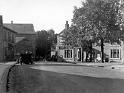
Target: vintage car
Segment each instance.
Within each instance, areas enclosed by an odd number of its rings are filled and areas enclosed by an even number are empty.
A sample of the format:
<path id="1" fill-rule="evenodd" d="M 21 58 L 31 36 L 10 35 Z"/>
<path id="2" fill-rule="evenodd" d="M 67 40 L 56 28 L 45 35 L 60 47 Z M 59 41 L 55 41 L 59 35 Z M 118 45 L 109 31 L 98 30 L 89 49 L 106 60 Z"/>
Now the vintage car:
<path id="1" fill-rule="evenodd" d="M 33 64 L 32 55 L 31 53 L 25 53 L 20 55 L 19 63 L 22 65 L 22 63 L 27 64 Z"/>

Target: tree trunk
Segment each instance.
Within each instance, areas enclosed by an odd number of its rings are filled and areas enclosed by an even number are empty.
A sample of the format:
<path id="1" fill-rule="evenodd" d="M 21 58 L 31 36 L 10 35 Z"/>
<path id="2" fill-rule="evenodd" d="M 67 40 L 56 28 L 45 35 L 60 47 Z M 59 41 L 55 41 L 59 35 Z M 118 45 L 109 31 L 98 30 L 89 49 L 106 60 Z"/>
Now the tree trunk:
<path id="1" fill-rule="evenodd" d="M 103 64 L 104 62 L 104 41 L 102 37 L 101 39 L 101 60 Z"/>
<path id="2" fill-rule="evenodd" d="M 90 62 L 92 62 L 92 41 L 90 41 Z"/>
<path id="3" fill-rule="evenodd" d="M 88 54 L 90 53 L 86 52 L 86 62 L 88 62 Z"/>

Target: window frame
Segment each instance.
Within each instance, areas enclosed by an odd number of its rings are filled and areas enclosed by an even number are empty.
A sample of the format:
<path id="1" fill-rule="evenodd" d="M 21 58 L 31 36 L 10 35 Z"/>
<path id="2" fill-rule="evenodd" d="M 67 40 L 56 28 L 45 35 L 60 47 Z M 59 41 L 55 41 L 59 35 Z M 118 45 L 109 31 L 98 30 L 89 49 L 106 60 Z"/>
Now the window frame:
<path id="1" fill-rule="evenodd" d="M 120 49 L 111 49 L 110 52 L 110 58 L 113 59 L 120 59 Z"/>
<path id="2" fill-rule="evenodd" d="M 64 58 L 66 59 L 68 59 L 71 58 L 69 59 L 73 58 L 73 49 L 64 49 Z"/>

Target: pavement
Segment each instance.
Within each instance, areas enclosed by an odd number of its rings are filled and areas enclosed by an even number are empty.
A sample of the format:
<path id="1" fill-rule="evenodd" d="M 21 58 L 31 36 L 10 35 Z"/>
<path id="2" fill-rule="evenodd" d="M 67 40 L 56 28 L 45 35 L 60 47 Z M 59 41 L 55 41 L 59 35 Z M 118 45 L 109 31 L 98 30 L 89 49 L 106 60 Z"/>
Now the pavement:
<path id="1" fill-rule="evenodd" d="M 67 64 L 78 65 L 85 66 L 98 67 L 102 67 L 110 69 L 124 69 L 124 63 L 119 62 L 107 63 L 109 62 L 103 63 L 99 63 L 89 62 L 91 63 L 83 62 L 67 62 L 69 63 L 61 62 L 39 62 L 35 64 Z"/>
<path id="2" fill-rule="evenodd" d="M 0 93 L 6 93 L 6 88 L 7 78 L 9 70 L 15 63 L 16 62 L 8 62 L 6 63 L 0 63 Z"/>
<path id="3" fill-rule="evenodd" d="M 109 63 L 108 62 L 102 63 L 98 63 L 90 62 L 92 63 L 88 62 L 90 63 L 82 62 L 77 62 L 76 64 L 80 65 L 93 66 L 104 66 L 117 65 L 124 65 L 124 64 L 120 62 L 121 63 L 117 62 Z"/>
<path id="4" fill-rule="evenodd" d="M 78 65 L 87 66 L 98 67 L 102 67 L 106 69 L 110 69 L 122 71 L 124 72 L 124 63 L 115 62 L 113 63 L 75 63 Z"/>

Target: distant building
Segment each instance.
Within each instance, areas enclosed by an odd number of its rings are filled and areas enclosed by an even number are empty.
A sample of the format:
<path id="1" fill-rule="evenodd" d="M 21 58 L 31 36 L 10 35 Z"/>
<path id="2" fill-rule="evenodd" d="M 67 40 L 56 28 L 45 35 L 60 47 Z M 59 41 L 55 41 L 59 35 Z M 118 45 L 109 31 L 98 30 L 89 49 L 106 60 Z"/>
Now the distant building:
<path id="1" fill-rule="evenodd" d="M 4 26 L 3 25 L 2 16 L 0 16 L 0 62 L 9 61 L 14 60 L 15 45 L 16 32 L 15 31 Z"/>
<path id="2" fill-rule="evenodd" d="M 35 39 L 36 35 L 33 24 L 19 24 L 13 23 L 13 20 L 9 25 L 8 23 L 4 24 L 4 26 L 13 30 L 17 32 L 16 37 L 16 44 L 15 49 L 16 47 L 15 52 L 16 56 L 17 55 L 21 53 L 23 53 L 27 51 L 29 51 L 33 53 L 35 56 Z"/>

